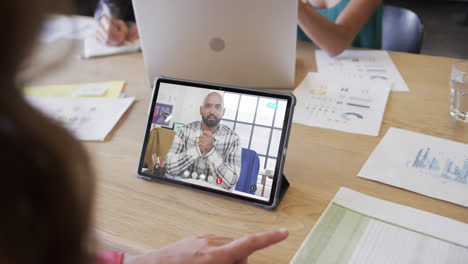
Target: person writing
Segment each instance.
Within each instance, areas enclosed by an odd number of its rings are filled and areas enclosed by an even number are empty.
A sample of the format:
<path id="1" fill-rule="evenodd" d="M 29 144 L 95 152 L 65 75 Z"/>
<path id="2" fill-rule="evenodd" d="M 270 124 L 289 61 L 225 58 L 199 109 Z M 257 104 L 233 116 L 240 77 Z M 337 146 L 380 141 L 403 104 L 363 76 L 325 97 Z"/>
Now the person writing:
<path id="1" fill-rule="evenodd" d="M 118 252 L 97 253 L 93 246 L 96 239 L 94 228 L 94 179 L 91 162 L 82 144 L 75 140 L 71 134 L 55 122 L 41 114 L 25 101 L 20 88 L 24 86 L 25 76 L 19 74 L 33 50 L 40 32 L 48 15 L 69 9 L 65 0 L 18 0 L 14 1 L 0 1 L 0 9 L 9 11 L 0 20 L 5 26 L 5 34 L 10 36 L 0 43 L 2 54 L 0 58 L 0 139 L 0 165 L 2 169 L 2 190 L 0 194 L 3 215 L 0 219 L 0 263 L 11 264 L 38 264 L 55 263 L 78 264 L 117 264 L 196 263 L 200 264 L 223 263 L 246 263 L 249 255 L 256 251 L 282 241 L 288 236 L 288 232 L 283 229 L 250 235 L 236 240 L 222 236 L 204 235 L 187 238 L 174 244 L 142 254 L 130 255 Z"/>
<path id="2" fill-rule="evenodd" d="M 330 56 L 334 56 L 338 55 L 351 45 L 356 47 L 360 47 L 376 49 L 381 49 L 382 45 L 382 22 L 383 8 L 381 0 L 299 0 L 298 15 L 299 26 L 298 31 L 298 40 L 307 41 L 312 41 L 322 49 Z"/>
<path id="3" fill-rule="evenodd" d="M 377 49 L 381 49 L 382 45 L 382 21 L 383 11 L 382 0 L 299 0 L 298 11 L 298 28 L 297 39 L 303 41 L 312 41 L 331 56 L 335 56 L 343 52 L 346 48 L 350 46 Z M 109 45 L 120 45 L 123 41 L 128 40 L 132 41 L 138 38 L 138 33 L 136 24 L 132 24 L 129 28 L 123 20 L 135 21 L 131 0 L 99 0 L 98 8 L 96 9 L 95 16 L 99 23 L 97 34 L 99 40 Z"/>
<path id="4" fill-rule="evenodd" d="M 132 42 L 139 38 L 137 26 L 135 20 L 133 8 L 131 0 L 99 0 L 94 16 L 98 23 L 96 30 L 96 37 L 98 41 L 107 45 L 114 46 L 118 46 L 122 44 L 126 41 Z"/>
<path id="5" fill-rule="evenodd" d="M 179 130 L 175 136 L 166 158 L 167 170 L 170 174 L 177 175 L 181 175 L 185 170 L 223 179 L 216 182 L 219 186 L 227 190 L 234 189 L 239 177 L 241 161 L 240 160 L 241 155 L 240 140 L 239 136 L 230 128 L 220 123 L 221 119 L 225 112 L 223 96 L 216 92 L 211 92 L 206 96 L 200 109 L 200 113 L 202 121 L 196 121 L 186 125 Z"/>

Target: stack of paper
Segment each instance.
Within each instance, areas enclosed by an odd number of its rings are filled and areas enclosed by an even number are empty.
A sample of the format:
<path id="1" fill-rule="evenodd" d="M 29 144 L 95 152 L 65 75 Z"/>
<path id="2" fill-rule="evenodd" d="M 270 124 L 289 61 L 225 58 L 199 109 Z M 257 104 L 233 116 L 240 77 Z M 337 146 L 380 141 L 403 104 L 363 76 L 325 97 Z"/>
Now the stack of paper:
<path id="1" fill-rule="evenodd" d="M 98 97 L 115 98 L 119 98 L 123 89 L 125 85 L 125 81 L 113 81 L 111 82 L 103 82 L 95 83 L 77 84 L 55 85 L 36 86 L 32 86 L 24 88 L 24 95 L 29 96 L 61 97 L 75 96 L 76 97 Z"/>
<path id="2" fill-rule="evenodd" d="M 78 39 L 82 40 L 89 36 L 94 36 L 95 32 L 96 24 L 95 20 L 91 17 L 72 16 L 57 15 L 51 16 L 45 24 L 40 35 L 40 40 L 43 42 L 49 43 L 61 38 L 72 39 Z"/>
<path id="3" fill-rule="evenodd" d="M 390 89 L 391 83 L 384 81 L 375 81 L 351 78 L 337 78 L 337 73 L 309 73 L 304 80 L 296 89 L 294 93 L 297 99 L 297 104 L 295 109 L 294 122 L 306 125 L 374 136 L 378 136 Z"/>
<path id="4" fill-rule="evenodd" d="M 445 263 L 458 264 L 467 263 L 468 257 L 468 225 L 457 221 L 412 208 L 389 202 L 364 195 L 346 188 L 341 188 L 313 228 L 292 260 L 293 264 L 351 263 L 362 264 L 389 263 L 412 264 L 432 264 Z"/>
<path id="5" fill-rule="evenodd" d="M 134 97 L 118 99 L 106 98 L 83 98 L 61 97 L 26 97 L 31 105 L 40 111 L 59 122 L 79 139 L 87 141 L 103 141 L 107 135 L 112 129 L 121 117 L 134 101 Z"/>
<path id="6" fill-rule="evenodd" d="M 371 155 L 357 176 L 382 182 L 426 195 L 458 204 L 468 207 L 468 144 L 465 144 L 417 133 L 391 127 L 385 136 Z"/>
<path id="7" fill-rule="evenodd" d="M 95 36 L 91 36 L 86 38 L 84 42 L 83 58 L 89 58 L 101 56 L 106 56 L 125 53 L 136 52 L 141 50 L 140 41 L 136 40 L 132 42 L 125 42 L 119 46 L 109 46 L 101 43 L 97 41 Z"/>
<path id="8" fill-rule="evenodd" d="M 136 52 L 141 50 L 140 41 L 138 40 L 131 42 L 125 42 L 119 46 L 108 46 L 101 43 L 96 40 L 96 33 L 97 22 L 91 17 L 73 16 L 55 15 L 50 17 L 44 26 L 40 35 L 40 41 L 48 43 L 58 40 L 56 39 L 75 39 L 84 40 L 83 51 L 82 58 L 88 58 L 100 56 L 104 56 L 132 52 Z"/>
<path id="9" fill-rule="evenodd" d="M 25 88 L 25 94 L 28 102 L 37 109 L 60 123 L 72 133 L 80 140 L 99 141 L 103 141 L 121 117 L 134 101 L 134 98 L 119 98 L 125 82 L 123 81 L 118 81 L 114 82 L 110 82 L 86 84 L 77 84 L 29 87 Z"/>
<path id="10" fill-rule="evenodd" d="M 354 50 L 346 50 L 338 56 L 331 58 L 323 50 L 316 50 L 315 53 L 317 64 L 318 72 L 325 73 L 330 72 L 335 73 L 338 78 L 345 78 L 349 77 L 367 80 L 386 80 L 392 82 L 392 91 L 409 91 L 408 87 L 395 65 L 386 51 Z"/>

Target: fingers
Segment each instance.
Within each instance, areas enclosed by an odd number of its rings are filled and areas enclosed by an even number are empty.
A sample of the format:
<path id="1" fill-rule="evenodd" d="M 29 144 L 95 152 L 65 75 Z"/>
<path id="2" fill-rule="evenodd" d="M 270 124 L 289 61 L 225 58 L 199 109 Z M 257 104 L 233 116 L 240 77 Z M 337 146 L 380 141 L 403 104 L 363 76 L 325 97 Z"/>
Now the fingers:
<path id="1" fill-rule="evenodd" d="M 232 238 L 219 236 L 211 234 L 205 234 L 207 235 L 202 235 L 197 237 L 197 239 L 206 239 L 208 245 L 213 246 L 222 246 L 231 242 L 234 241 Z"/>
<path id="2" fill-rule="evenodd" d="M 112 20 L 113 23 L 116 27 L 118 31 L 122 36 L 123 34 L 123 39 L 125 39 L 127 37 L 129 30 L 127 25 L 123 20 L 117 19 Z"/>
<path id="3" fill-rule="evenodd" d="M 213 138 L 205 135 L 201 135 L 203 136 L 200 136 L 199 141 L 199 143 L 203 144 L 207 144 L 209 145 L 213 143 Z"/>
<path id="4" fill-rule="evenodd" d="M 213 237 L 209 239 L 209 245 L 214 246 L 223 246 L 234 241 L 232 238 L 226 237 Z"/>
<path id="5" fill-rule="evenodd" d="M 100 42 L 112 46 L 117 46 L 121 44 L 127 37 L 128 33 L 128 28 L 125 22 L 121 20 L 117 19 L 112 19 L 112 22 L 107 16 L 103 16 L 99 22 L 96 31 L 96 39 Z"/>
<path id="6" fill-rule="evenodd" d="M 136 24 L 134 24 L 130 26 L 128 30 L 127 41 L 128 41 L 132 42 L 138 39 L 139 37 L 138 29 Z"/>
<path id="7" fill-rule="evenodd" d="M 126 37 L 128 33 L 128 28 L 124 21 L 117 19 L 113 19 L 108 32 L 108 40 L 106 44 L 116 46 L 120 45 L 126 38 Z"/>
<path id="8" fill-rule="evenodd" d="M 228 252 L 225 252 L 234 258 L 236 260 L 242 263 L 241 259 L 242 260 L 251 254 L 256 251 L 277 243 L 287 238 L 289 232 L 285 229 L 280 229 L 278 230 L 265 232 L 243 237 L 228 244 L 223 247 Z"/>
<path id="9" fill-rule="evenodd" d="M 207 136 L 211 138 L 213 137 L 213 135 L 210 131 L 206 130 L 207 131 L 203 131 L 203 135 Z"/>

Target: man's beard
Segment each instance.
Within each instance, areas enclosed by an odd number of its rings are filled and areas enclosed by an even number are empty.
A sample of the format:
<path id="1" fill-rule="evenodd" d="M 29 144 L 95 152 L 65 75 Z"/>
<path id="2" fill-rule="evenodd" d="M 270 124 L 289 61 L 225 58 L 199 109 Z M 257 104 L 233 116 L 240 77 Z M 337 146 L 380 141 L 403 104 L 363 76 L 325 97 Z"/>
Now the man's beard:
<path id="1" fill-rule="evenodd" d="M 219 119 L 214 115 L 210 115 L 206 118 L 202 116 L 202 119 L 206 126 L 211 127 L 215 127 L 219 124 L 220 120 L 221 119 Z M 208 118 L 210 117 L 214 117 L 214 120 L 209 120 Z"/>

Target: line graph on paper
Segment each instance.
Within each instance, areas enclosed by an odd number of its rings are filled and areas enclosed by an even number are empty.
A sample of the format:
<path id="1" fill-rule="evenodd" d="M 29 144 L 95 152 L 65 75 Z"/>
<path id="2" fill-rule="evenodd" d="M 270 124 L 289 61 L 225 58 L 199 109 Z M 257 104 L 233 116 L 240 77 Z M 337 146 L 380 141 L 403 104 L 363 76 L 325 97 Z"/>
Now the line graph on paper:
<path id="1" fill-rule="evenodd" d="M 425 147 L 418 149 L 413 158 L 406 161 L 406 167 L 412 170 L 421 176 L 427 176 L 438 177 L 447 180 L 463 184 L 468 185 L 468 157 L 461 159 L 450 155 L 450 154 L 433 151 L 430 147 Z"/>

